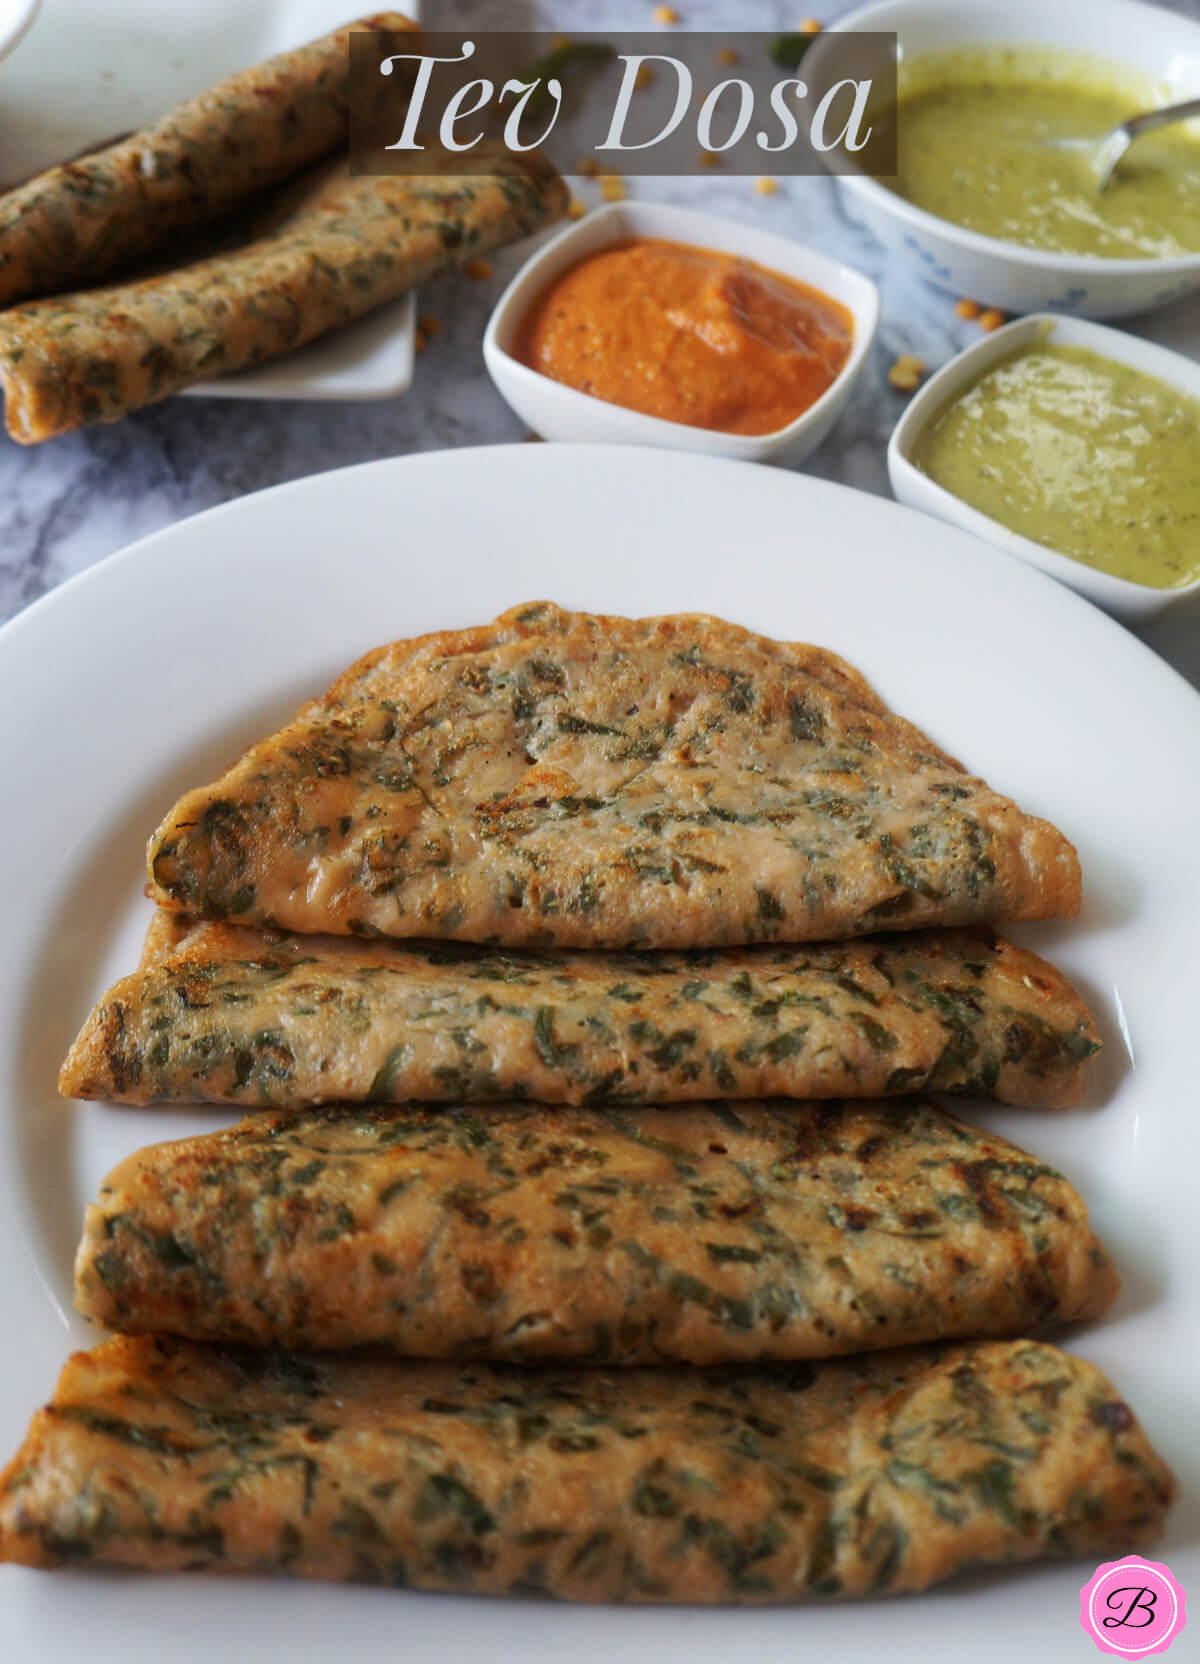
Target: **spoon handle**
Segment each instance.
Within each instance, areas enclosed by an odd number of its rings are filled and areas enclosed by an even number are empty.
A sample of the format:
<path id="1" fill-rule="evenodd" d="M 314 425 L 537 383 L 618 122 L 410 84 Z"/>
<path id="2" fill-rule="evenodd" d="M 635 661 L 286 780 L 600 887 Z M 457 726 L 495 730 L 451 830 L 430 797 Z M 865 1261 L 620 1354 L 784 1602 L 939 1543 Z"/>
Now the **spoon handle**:
<path id="1" fill-rule="evenodd" d="M 1200 98 L 1194 98 L 1183 102 L 1135 115 L 1122 124 L 1125 132 L 1131 140 L 1144 133 L 1165 125 L 1191 117 L 1200 116 Z"/>

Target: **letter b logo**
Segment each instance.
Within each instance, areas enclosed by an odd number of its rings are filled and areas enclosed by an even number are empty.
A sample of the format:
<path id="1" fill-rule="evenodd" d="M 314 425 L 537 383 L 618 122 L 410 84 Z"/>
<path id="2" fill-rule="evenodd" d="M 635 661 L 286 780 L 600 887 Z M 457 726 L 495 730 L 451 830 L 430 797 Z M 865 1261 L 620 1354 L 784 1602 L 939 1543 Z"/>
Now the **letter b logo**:
<path id="1" fill-rule="evenodd" d="M 1166 1566 L 1129 1555 L 1122 1560 L 1101 1565 L 1081 1591 L 1081 1624 L 1099 1650 L 1128 1659 L 1136 1659 L 1167 1651 L 1186 1624 L 1185 1592 Z"/>
<path id="2" fill-rule="evenodd" d="M 1131 1586 L 1112 1588 L 1105 1596 L 1104 1603 L 1110 1614 L 1102 1619 L 1102 1624 L 1105 1629 L 1126 1627 L 1143 1628 L 1154 1623 L 1158 1597 L 1152 1588 Z"/>

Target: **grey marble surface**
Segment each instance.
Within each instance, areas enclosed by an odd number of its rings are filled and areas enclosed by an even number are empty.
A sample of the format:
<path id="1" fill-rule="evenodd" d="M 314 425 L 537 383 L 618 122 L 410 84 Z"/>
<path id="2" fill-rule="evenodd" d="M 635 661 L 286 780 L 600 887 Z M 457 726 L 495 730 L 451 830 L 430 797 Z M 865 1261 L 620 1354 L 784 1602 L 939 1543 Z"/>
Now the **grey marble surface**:
<path id="1" fill-rule="evenodd" d="M 237 495 L 346 464 L 426 450 L 520 440 L 525 430 L 495 392 L 483 368 L 480 343 L 489 308 L 527 247 L 497 256 L 491 278 L 473 282 L 455 273 L 422 292 L 420 310 L 439 318 L 441 329 L 418 361 L 415 382 L 403 398 L 380 403 L 275 403 L 176 398 L 111 427 L 96 428 L 27 450 L 0 437 L 0 620 L 9 617 L 59 583 L 133 539 Z M 872 238 L 847 220 L 831 182 L 817 178 L 785 181 L 775 197 L 757 196 L 750 181 L 707 174 L 700 179 L 632 181 L 632 195 L 704 207 L 797 237 L 868 272 L 883 291 L 882 322 L 869 367 L 836 431 L 804 468 L 820 476 L 887 496 L 885 444 L 904 402 L 886 383 L 887 368 L 900 352 L 913 352 L 935 368 L 976 335 L 976 326 L 956 319 L 951 301 L 887 262 Z M 650 27 L 650 0 L 626 0 L 618 7 L 596 0 L 424 0 L 424 18 L 449 27 Z M 686 27 L 793 28 L 809 6 L 767 0 L 676 0 Z M 1188 604 L 1140 634 L 1200 688 L 1200 607 Z M 1193 301 L 1145 327 L 1200 356 L 1200 306 Z M 846 0 L 815 0 L 811 11 L 827 20 L 849 9 Z M 1175 9 L 1200 17 L 1200 0 L 1172 0 Z M 594 184 L 579 190 L 588 201 L 599 200 Z M 59 0 L 48 0 L 40 29 Z"/>

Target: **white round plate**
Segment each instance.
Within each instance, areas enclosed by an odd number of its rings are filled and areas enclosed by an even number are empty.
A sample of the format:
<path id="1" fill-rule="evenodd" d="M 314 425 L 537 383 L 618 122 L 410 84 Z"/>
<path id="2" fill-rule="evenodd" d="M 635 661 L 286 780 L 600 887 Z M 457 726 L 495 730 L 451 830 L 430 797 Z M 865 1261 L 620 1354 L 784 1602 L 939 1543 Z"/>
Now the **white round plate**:
<path id="1" fill-rule="evenodd" d="M 0 58 L 8 57 L 32 24 L 40 8 L 41 0 L 0 0 Z"/>
<path id="2" fill-rule="evenodd" d="M 70 1348 L 95 1338 L 71 1313 L 71 1261 L 83 1209 L 109 1165 L 138 1146 L 226 1121 L 219 1113 L 120 1110 L 57 1100 L 55 1070 L 89 1006 L 111 979 L 134 965 L 149 906 L 143 895 L 143 841 L 180 791 L 205 781 L 365 650 L 388 639 L 481 621 L 527 598 L 625 614 L 707 609 L 774 635 L 815 641 L 848 656 L 892 705 L 1027 809 L 1050 817 L 1079 845 L 1087 898 L 1079 921 L 1019 932 L 1066 968 L 1092 1003 L 1107 1043 L 1082 1112 L 966 1111 L 1061 1167 L 1081 1188 L 1126 1280 L 1109 1318 L 1066 1339 L 1109 1372 L 1179 1476 L 1184 1494 L 1156 1556 L 1199 1591 L 1200 1121 L 1196 1100 L 1194 953 L 1200 913 L 1200 700 L 1163 662 L 1066 588 L 953 527 L 837 485 L 745 464 L 625 447 L 523 446 L 435 454 L 324 474 L 235 502 L 154 535 L 60 588 L 0 631 L 0 782 L 0 1252 L 4 1366 L 0 1373 L 0 1460 L 15 1448 Z M 498 1664 L 686 1656 L 692 1664 L 831 1658 L 909 1664 L 954 1657 L 980 1664 L 1089 1656 L 1077 1598 L 1091 1564 L 988 1572 L 920 1597 L 782 1611 L 575 1608 L 242 1579 L 0 1571 L 0 1657 L 8 1664 L 237 1661 L 486 1657 Z"/>

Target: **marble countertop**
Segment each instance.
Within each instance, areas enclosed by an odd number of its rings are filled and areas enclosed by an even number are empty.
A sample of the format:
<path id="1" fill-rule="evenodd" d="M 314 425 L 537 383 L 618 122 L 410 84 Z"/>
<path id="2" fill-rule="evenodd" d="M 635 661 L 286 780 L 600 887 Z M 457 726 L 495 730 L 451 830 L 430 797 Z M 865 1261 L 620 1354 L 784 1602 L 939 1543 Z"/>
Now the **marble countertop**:
<path id="1" fill-rule="evenodd" d="M 478 282 L 453 273 L 421 293 L 420 310 L 439 319 L 440 329 L 418 361 L 414 384 L 402 398 L 378 403 L 269 403 L 190 398 L 170 400 L 111 427 L 99 427 L 28 449 L 0 437 L 0 620 L 8 618 L 58 584 L 131 540 L 232 497 L 329 468 L 416 451 L 521 440 L 526 431 L 492 387 L 482 363 L 481 337 L 494 298 L 527 249 L 497 256 L 492 277 Z M 883 292 L 882 320 L 869 367 L 840 424 L 803 470 L 887 496 L 885 449 L 904 399 L 887 385 L 886 370 L 900 352 L 913 353 L 935 368 L 975 337 L 977 326 L 956 319 L 952 300 L 889 265 L 874 239 L 845 218 L 831 182 L 816 178 L 787 180 L 775 197 L 756 196 L 749 179 L 705 177 L 631 181 L 631 195 L 703 207 L 799 238 L 871 275 Z M 650 0 L 626 0 L 615 19 L 611 5 L 591 0 L 424 0 L 424 17 L 442 26 L 588 28 L 650 25 Z M 676 0 L 686 26 L 788 29 L 808 7 L 775 0 Z M 1186 604 L 1138 634 L 1200 688 L 1200 605 Z M 1144 327 L 1200 357 L 1200 303 L 1192 300 Z M 827 20 L 849 9 L 848 0 L 822 0 L 810 9 Z M 1174 8 L 1200 18 L 1200 0 L 1171 0 Z M 596 187 L 584 184 L 579 194 L 598 200 Z M 60 0 L 45 0 L 45 18 Z"/>

